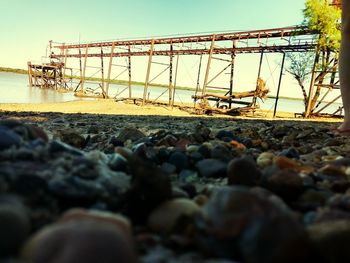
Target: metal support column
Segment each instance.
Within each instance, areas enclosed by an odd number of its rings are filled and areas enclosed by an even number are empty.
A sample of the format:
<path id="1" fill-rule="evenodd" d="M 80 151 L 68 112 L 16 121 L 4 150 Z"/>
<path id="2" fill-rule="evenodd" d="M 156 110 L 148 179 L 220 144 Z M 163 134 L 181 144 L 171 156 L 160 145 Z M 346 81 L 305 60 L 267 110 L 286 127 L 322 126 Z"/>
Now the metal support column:
<path id="1" fill-rule="evenodd" d="M 197 80 L 195 92 L 194 98 L 198 97 L 197 96 L 197 94 L 200 88 L 200 76 L 201 72 L 202 60 L 203 56 L 201 53 L 200 58 L 199 65 L 198 69 Z M 194 106 L 195 108 L 196 100 L 196 99 L 194 99 Z"/>
<path id="2" fill-rule="evenodd" d="M 202 92 L 202 95 L 205 95 L 206 91 L 210 69 L 212 57 L 215 46 L 215 34 L 212 35 L 211 47 L 210 47 L 208 59 L 206 71 L 204 81 Z"/>
<path id="3" fill-rule="evenodd" d="M 129 95 L 129 99 L 133 98 L 132 97 L 132 89 L 131 85 L 132 81 L 131 68 L 131 48 L 129 44 L 128 49 L 128 83 Z"/>
<path id="4" fill-rule="evenodd" d="M 110 55 L 108 70 L 107 77 L 106 94 L 107 98 L 109 95 L 108 95 L 109 93 L 109 86 L 111 81 L 110 76 L 111 78 L 111 72 L 113 60 L 113 56 L 115 47 L 115 42 L 113 42 L 112 45 Z"/>
<path id="5" fill-rule="evenodd" d="M 66 84 L 65 85 L 66 81 L 65 83 L 66 66 L 67 62 L 68 48 L 65 48 L 65 50 L 64 55 L 65 53 L 64 61 L 63 70 L 63 74 L 60 74 L 61 80 L 60 79 L 61 83 L 61 87 L 65 88 Z M 56 87 L 57 89 L 57 86 Z"/>
<path id="6" fill-rule="evenodd" d="M 173 97 L 172 103 L 172 107 L 174 106 L 175 96 L 176 87 L 177 81 L 178 68 L 179 60 L 179 55 L 178 53 L 176 61 L 175 76 L 174 81 L 173 92 L 172 99 Z"/>
<path id="7" fill-rule="evenodd" d="M 83 72 L 81 80 L 81 93 L 85 92 L 84 91 L 85 73 L 86 74 L 87 59 L 88 55 L 88 44 L 86 44 L 85 57 L 84 61 Z"/>
<path id="8" fill-rule="evenodd" d="M 82 63 L 81 56 L 82 58 L 81 53 L 81 49 L 79 48 L 79 71 L 80 79 L 79 83 L 74 91 L 75 92 L 81 84 L 82 76 Z"/>
<path id="9" fill-rule="evenodd" d="M 262 64 L 264 55 L 264 49 L 262 49 L 261 52 L 259 64 L 258 73 L 256 85 L 256 89 L 257 88 L 259 84 L 259 80 L 261 75 Z M 256 104 L 257 98 L 254 96 L 253 99 L 252 104 L 255 108 Z"/>
<path id="10" fill-rule="evenodd" d="M 143 97 L 142 106 L 144 106 L 146 101 L 147 94 L 149 82 L 150 73 L 151 69 L 152 59 L 154 48 L 154 43 L 155 43 L 154 39 L 152 39 L 150 47 L 149 56 L 148 65 L 147 70 L 145 83 Z"/>
<path id="11" fill-rule="evenodd" d="M 107 96 L 104 88 L 105 86 L 104 87 L 105 82 L 104 77 L 104 67 L 103 54 L 103 50 L 101 46 L 101 84 L 102 94 L 103 98 L 108 98 L 108 96 Z"/>
<path id="12" fill-rule="evenodd" d="M 231 54 L 231 61 L 230 78 L 229 95 L 231 97 L 233 92 L 233 88 L 234 72 L 234 68 L 235 58 L 236 54 L 235 56 L 235 52 L 234 50 Z M 233 108 L 232 107 L 232 99 L 230 99 L 229 102 L 229 109 Z M 233 49 L 235 49 L 236 45 L 235 46 L 235 42 L 233 39 Z"/>
<path id="13" fill-rule="evenodd" d="M 274 108 L 273 118 L 274 117 L 276 116 L 277 106 L 279 98 L 279 95 L 282 79 L 284 67 L 285 62 L 286 52 L 283 52 L 283 56 L 282 61 L 280 74 L 279 79 L 278 87 L 276 97 Z"/>
<path id="14" fill-rule="evenodd" d="M 169 105 L 171 105 L 173 97 L 172 99 L 172 93 L 173 71 L 173 46 L 174 45 L 170 44 L 170 55 L 169 72 Z"/>

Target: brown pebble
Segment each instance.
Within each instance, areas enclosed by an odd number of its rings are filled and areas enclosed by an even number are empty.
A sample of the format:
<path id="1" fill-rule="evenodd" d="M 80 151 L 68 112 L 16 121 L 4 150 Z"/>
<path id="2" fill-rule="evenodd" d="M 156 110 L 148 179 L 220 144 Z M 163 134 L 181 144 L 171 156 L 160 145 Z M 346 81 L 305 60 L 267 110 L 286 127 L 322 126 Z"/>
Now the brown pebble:
<path id="1" fill-rule="evenodd" d="M 79 220 L 94 220 L 96 221 L 110 223 L 114 225 L 124 231 L 126 235 L 130 235 L 131 233 L 131 224 L 129 220 L 125 217 L 121 215 L 112 213 L 110 212 L 104 212 L 96 210 L 89 210 L 78 208 L 74 208 L 65 212 L 59 220 L 58 223 L 64 223 Z"/>
<path id="2" fill-rule="evenodd" d="M 48 226 L 41 230 L 30 239 L 24 247 L 22 254 L 22 258 L 30 262 L 37 263 L 59 262 L 62 263 L 74 263 L 78 262 L 91 263 L 101 262 L 108 263 L 115 263 L 116 261 L 122 263 L 133 263 L 138 261 L 137 256 L 130 238 L 125 239 L 125 234 L 121 229 L 110 223 L 87 220 L 75 220 L 70 222 L 55 224 Z"/>

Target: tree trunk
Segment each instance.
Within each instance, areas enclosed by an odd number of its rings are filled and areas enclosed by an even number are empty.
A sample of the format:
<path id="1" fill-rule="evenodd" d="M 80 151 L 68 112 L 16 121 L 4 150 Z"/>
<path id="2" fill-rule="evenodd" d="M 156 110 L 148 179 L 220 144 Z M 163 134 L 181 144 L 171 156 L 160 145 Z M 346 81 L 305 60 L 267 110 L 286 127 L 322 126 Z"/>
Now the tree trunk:
<path id="1" fill-rule="evenodd" d="M 306 92 L 305 87 L 303 82 L 299 77 L 295 76 L 296 79 L 302 91 L 303 95 L 305 109 L 306 111 L 307 105 L 307 101 L 308 97 Z"/>

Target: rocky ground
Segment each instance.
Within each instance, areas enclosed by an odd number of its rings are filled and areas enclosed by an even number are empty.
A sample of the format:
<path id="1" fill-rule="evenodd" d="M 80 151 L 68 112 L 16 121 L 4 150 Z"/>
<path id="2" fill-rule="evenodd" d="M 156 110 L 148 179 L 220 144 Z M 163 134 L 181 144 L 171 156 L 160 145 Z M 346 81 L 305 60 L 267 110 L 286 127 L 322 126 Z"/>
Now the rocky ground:
<path id="1" fill-rule="evenodd" d="M 229 262 L 350 262 L 348 247 L 350 240 L 350 146 L 348 137 L 336 137 L 329 131 L 338 124 L 317 122 L 250 120 L 227 118 L 202 118 L 155 116 L 135 116 L 18 112 L 0 112 L 0 262 Z"/>

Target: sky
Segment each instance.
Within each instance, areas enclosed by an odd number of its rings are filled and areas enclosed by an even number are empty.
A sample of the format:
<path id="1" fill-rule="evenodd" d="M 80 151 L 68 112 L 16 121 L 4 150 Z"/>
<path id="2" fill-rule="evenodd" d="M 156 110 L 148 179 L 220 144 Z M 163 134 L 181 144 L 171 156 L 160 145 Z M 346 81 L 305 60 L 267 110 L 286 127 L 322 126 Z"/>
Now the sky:
<path id="1" fill-rule="evenodd" d="M 193 33 L 207 33 L 252 30 L 274 28 L 298 25 L 302 22 L 303 16 L 302 12 L 305 0 L 170 0 L 61 0 L 57 1 L 27 0 L 0 0 L 0 24 L 0 66 L 26 69 L 27 61 L 40 62 L 45 54 L 49 39 L 55 42 L 70 43 L 122 39 L 129 38 L 134 39 Z M 245 80 L 247 75 L 254 75 L 255 80 L 251 80 L 246 84 L 242 82 L 241 86 L 254 85 L 256 78 L 257 65 L 253 74 L 247 71 L 240 77 Z M 276 77 L 266 76 L 274 87 L 278 81 Z M 279 72 L 274 65 L 268 65 L 270 70 L 277 76 Z M 186 63 L 185 67 L 195 67 L 195 63 Z M 189 82 L 180 84 L 189 86 Z M 273 61 L 281 59 L 272 57 Z M 293 81 L 289 76 L 288 82 Z M 145 79 L 140 77 L 137 81 Z M 192 82 L 194 77 L 190 77 Z"/>
<path id="2" fill-rule="evenodd" d="M 40 60 L 44 53 L 49 40 L 68 43 L 90 41 L 159 36 L 204 32 L 228 31 L 273 28 L 296 25 L 302 21 L 302 10 L 304 6 L 304 0 L 171 0 L 62 0 L 58 1 L 26 0 L 0 0 L 0 8 L 1 12 L 0 19 L 0 66 L 4 66 L 20 68 L 26 68 L 27 60 Z"/>

